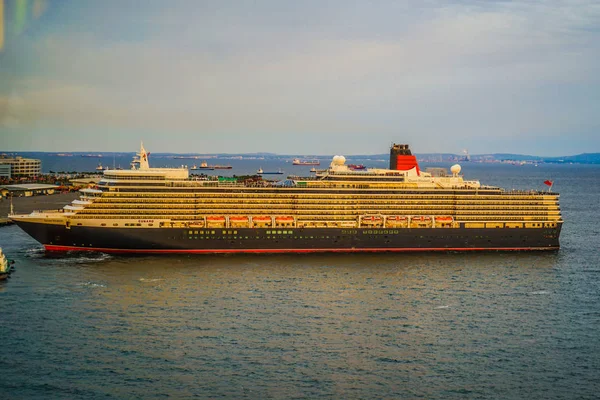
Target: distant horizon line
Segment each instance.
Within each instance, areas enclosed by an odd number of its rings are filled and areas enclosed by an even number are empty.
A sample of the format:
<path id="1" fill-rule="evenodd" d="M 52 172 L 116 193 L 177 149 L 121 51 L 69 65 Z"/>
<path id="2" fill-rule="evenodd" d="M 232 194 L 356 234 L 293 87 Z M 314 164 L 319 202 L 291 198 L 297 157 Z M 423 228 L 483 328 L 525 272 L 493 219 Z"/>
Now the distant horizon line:
<path id="1" fill-rule="evenodd" d="M 271 156 L 304 158 L 311 157 L 334 157 L 336 154 L 289 154 L 269 152 L 226 153 L 222 152 L 208 153 L 182 152 L 147 152 L 151 155 L 166 156 L 194 156 L 194 157 L 226 155 L 227 156 L 246 156 L 244 155 L 257 156 L 266 155 Z M 55 155 L 90 155 L 93 157 L 95 155 L 135 155 L 135 151 L 124 152 L 120 151 L 87 151 L 83 150 L 69 151 L 50 151 L 28 150 L 14 151 L 16 150 L 0 150 L 0 155 L 12 155 L 17 156 L 21 153 L 37 153 Z M 477 157 L 496 156 L 511 156 L 543 158 L 558 159 L 585 156 L 595 156 L 600 157 L 600 152 L 592 152 L 567 155 L 553 156 L 544 156 L 520 153 L 515 153 L 499 152 L 497 153 L 488 153 L 468 154 L 469 158 Z M 443 152 L 415 153 L 411 153 L 416 156 L 453 156 L 464 158 L 468 155 L 460 153 Z M 348 154 L 337 154 L 345 156 L 388 157 L 390 153 L 358 154 Z"/>

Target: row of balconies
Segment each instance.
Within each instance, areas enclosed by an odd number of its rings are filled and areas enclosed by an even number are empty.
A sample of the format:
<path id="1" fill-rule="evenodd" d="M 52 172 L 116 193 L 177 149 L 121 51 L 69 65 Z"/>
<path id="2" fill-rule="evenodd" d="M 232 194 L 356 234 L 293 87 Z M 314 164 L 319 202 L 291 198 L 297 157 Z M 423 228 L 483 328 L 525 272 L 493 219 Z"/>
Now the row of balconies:
<path id="1" fill-rule="evenodd" d="M 430 200 L 433 198 L 442 200 L 459 201 L 486 200 L 495 200 L 504 199 L 513 202 L 517 200 L 530 201 L 534 200 L 541 201 L 557 201 L 558 197 L 552 194 L 546 195 L 514 195 L 509 192 L 505 192 L 492 195 L 473 194 L 467 195 L 457 194 L 423 193 L 418 194 L 402 192 L 390 194 L 388 190 L 381 194 L 373 193 L 307 193 L 306 190 L 302 190 L 298 193 L 284 189 L 280 189 L 275 192 L 271 189 L 267 189 L 252 193 L 227 191 L 185 193 L 187 192 L 150 192 L 146 193 L 140 192 L 107 192 L 104 197 L 115 197 L 136 199 L 143 198 L 197 198 L 208 198 L 213 197 L 220 198 L 224 197 L 247 198 L 263 198 L 269 195 L 276 198 L 295 198 L 299 199 L 310 198 L 324 199 L 335 197 L 366 199 L 374 199 L 381 198 L 413 200 Z"/>
<path id="2" fill-rule="evenodd" d="M 226 214 L 260 215 L 266 213 L 267 211 L 263 209 L 230 209 L 232 208 L 202 210 L 203 209 L 191 209 L 187 210 L 177 209 L 120 209 L 116 210 L 96 209 L 87 208 L 78 212 L 77 215 L 137 215 L 154 214 L 169 215 Z M 523 218 L 529 216 L 547 216 L 560 217 L 560 212 L 556 211 L 532 211 L 525 214 L 519 212 L 505 211 L 493 213 L 488 210 L 476 211 L 475 210 L 452 212 L 454 211 L 439 209 L 437 210 L 399 210 L 389 210 L 383 215 L 403 215 L 408 216 L 417 214 L 428 215 L 452 215 L 460 219 L 465 219 L 469 217 L 493 216 L 496 217 L 509 217 L 513 216 Z M 364 214 L 378 214 L 385 210 L 375 209 L 366 209 L 362 209 L 342 211 L 306 209 L 300 210 L 278 209 L 267 210 L 268 214 L 284 214 L 303 215 L 301 214 L 352 216 Z M 419 213 L 414 211 L 423 211 Z"/>
<path id="3" fill-rule="evenodd" d="M 560 213 L 559 207 L 505 207 L 493 206 L 461 208 L 462 207 L 424 206 L 411 206 L 391 205 L 387 206 L 378 204 L 348 206 L 336 205 L 321 205 L 317 204 L 307 205 L 287 205 L 284 207 L 256 207 L 256 205 L 239 204 L 234 206 L 226 204 L 218 208 L 213 206 L 207 207 L 200 205 L 178 205 L 176 208 L 171 205 L 152 205 L 152 207 L 143 207 L 131 205 L 111 205 L 89 204 L 82 212 L 101 212 L 105 210 L 113 211 L 118 210 L 152 210 L 154 209 L 166 211 L 187 210 L 207 211 L 220 210 L 239 210 L 245 212 L 249 210 L 258 210 L 262 211 L 275 209 L 282 210 L 292 210 L 299 211 L 309 209 L 328 212 L 337 212 L 341 211 L 352 212 L 359 212 L 363 210 L 370 212 L 384 211 L 407 214 L 413 213 L 417 210 L 426 213 L 431 213 L 442 212 L 448 214 L 455 214 L 459 215 L 485 212 L 511 214 L 528 214 L 533 212 L 556 213 Z"/>
<path id="4" fill-rule="evenodd" d="M 213 196 L 206 198 L 183 198 L 157 197 L 144 199 L 115 197 L 116 198 L 104 196 L 97 200 L 96 203 L 128 204 L 151 203 L 158 203 L 175 204 L 184 203 L 197 204 L 204 203 L 208 204 L 219 203 L 233 203 L 238 204 L 241 202 L 250 204 L 265 203 L 294 203 L 309 204 L 326 202 L 328 204 L 346 204 L 351 205 L 357 203 L 364 203 L 368 201 L 386 204 L 397 204 L 416 205 L 425 203 L 434 204 L 445 204 L 462 206 L 485 205 L 492 203 L 496 205 L 555 205 L 559 203 L 555 200 L 541 201 L 502 201 L 498 199 L 490 200 L 475 199 L 475 200 L 427 198 L 425 199 L 408 199 L 398 196 L 394 197 L 386 196 L 386 198 L 376 197 L 371 198 L 357 197 L 352 198 L 342 197 L 335 199 L 330 197 L 318 198 L 306 198 L 283 196 L 258 196 L 254 198 L 241 198 L 235 195 L 225 197 L 221 196 Z"/>
<path id="5" fill-rule="evenodd" d="M 500 221 L 505 222 L 550 221 L 555 223 L 561 221 L 561 217 L 543 216 L 521 216 L 517 217 L 497 216 L 473 216 L 471 217 L 463 217 L 455 220 L 452 224 L 464 222 Z M 352 218 L 329 215 L 302 214 L 294 216 L 296 222 L 337 221 L 341 223 L 347 222 L 358 221 L 359 215 L 352 216 Z M 163 220 L 167 219 L 173 221 L 205 221 L 205 215 L 192 215 L 178 214 L 174 215 L 154 214 L 142 214 L 134 216 L 134 218 L 158 220 Z M 123 215 L 76 215 L 70 218 L 76 220 L 88 219 L 101 220 L 123 220 L 121 219 L 131 220 L 133 216 Z M 259 214 L 255 215 L 250 215 L 251 217 L 256 216 L 264 216 L 264 214 Z"/>

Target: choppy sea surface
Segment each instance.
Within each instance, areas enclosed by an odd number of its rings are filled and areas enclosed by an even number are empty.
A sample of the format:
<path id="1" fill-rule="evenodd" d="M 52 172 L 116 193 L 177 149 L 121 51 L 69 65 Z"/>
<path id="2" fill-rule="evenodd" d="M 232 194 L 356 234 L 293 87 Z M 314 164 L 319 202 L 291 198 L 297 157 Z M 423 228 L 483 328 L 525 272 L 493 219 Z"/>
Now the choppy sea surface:
<path id="1" fill-rule="evenodd" d="M 46 255 L 40 245 L 15 226 L 0 228 L 0 246 L 16 263 L 16 273 L 0 286 L 0 399 L 190 398 L 275 399 L 305 398 L 368 399 L 412 398 L 441 399 L 594 399 L 600 392 L 600 258 L 599 245 L 600 167 L 580 165 L 486 165 L 465 163 L 464 176 L 509 189 L 544 189 L 543 180 L 552 179 L 560 196 L 564 222 L 560 251 L 548 253 L 353 254 L 217 256 L 148 256 L 128 257 L 99 254 Z"/>

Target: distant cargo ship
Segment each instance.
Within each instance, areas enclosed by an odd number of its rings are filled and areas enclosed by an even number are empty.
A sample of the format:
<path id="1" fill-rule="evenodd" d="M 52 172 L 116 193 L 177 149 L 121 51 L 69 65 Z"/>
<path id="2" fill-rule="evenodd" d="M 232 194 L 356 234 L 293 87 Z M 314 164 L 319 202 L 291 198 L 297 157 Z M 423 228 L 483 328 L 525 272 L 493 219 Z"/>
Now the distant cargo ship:
<path id="1" fill-rule="evenodd" d="M 214 168 L 208 165 L 206 161 L 204 161 L 198 166 L 195 165 L 191 168 L 189 169 L 193 170 L 214 170 Z"/>
<path id="2" fill-rule="evenodd" d="M 361 164 L 349 164 L 348 167 L 349 169 L 356 170 L 364 170 L 366 169 L 365 165 Z"/>
<path id="3" fill-rule="evenodd" d="M 269 174 L 274 175 L 279 174 L 283 174 L 283 171 L 280 169 L 279 169 L 276 171 L 263 171 L 262 168 L 260 168 L 257 170 L 257 174 L 260 175 L 265 175 Z"/>
<path id="4" fill-rule="evenodd" d="M 131 170 L 105 170 L 97 188 L 81 189 L 81 198 L 61 210 L 35 211 L 30 214 L 11 214 L 9 218 L 50 251 L 80 250 L 113 253 L 227 253 L 334 252 L 536 250 L 558 250 L 562 221 L 558 193 L 542 191 L 508 191 L 497 187 L 481 185 L 479 181 L 462 179 L 460 165 L 452 165 L 450 174 L 433 174 L 421 171 L 408 146 L 396 144 L 390 148 L 390 166 L 386 169 L 351 170 L 342 156 L 335 156 L 327 169 L 320 170 L 312 177 L 293 177 L 281 182 L 272 182 L 255 178 L 245 180 L 217 177 L 201 180 L 190 178 L 188 168 L 151 168 L 143 145 Z"/>
<path id="5" fill-rule="evenodd" d="M 195 165 L 189 169 L 194 170 L 205 170 L 224 169 L 230 169 L 234 168 L 230 165 L 208 165 L 206 161 L 204 161 L 198 166 Z"/>
<path id="6" fill-rule="evenodd" d="M 293 165 L 320 165 L 320 161 L 316 159 L 304 159 L 295 158 L 292 162 Z"/>

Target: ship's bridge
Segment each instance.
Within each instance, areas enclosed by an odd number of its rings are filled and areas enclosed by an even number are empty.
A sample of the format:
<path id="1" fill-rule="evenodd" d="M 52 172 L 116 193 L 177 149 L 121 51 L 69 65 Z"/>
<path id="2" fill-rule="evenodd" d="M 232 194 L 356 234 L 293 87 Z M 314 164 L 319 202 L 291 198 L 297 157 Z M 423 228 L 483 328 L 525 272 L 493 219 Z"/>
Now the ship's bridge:
<path id="1" fill-rule="evenodd" d="M 187 168 L 149 168 L 147 169 L 112 170 L 105 170 L 102 181 L 137 180 L 187 180 L 189 176 L 189 172 Z"/>

